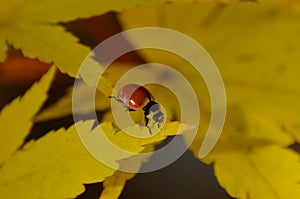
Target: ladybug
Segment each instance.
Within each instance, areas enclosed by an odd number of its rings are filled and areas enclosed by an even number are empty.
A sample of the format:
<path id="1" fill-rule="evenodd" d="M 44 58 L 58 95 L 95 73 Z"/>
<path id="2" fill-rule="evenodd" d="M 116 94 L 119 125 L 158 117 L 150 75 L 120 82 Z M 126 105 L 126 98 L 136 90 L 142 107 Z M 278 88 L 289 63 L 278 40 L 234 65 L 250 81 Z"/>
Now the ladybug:
<path id="1" fill-rule="evenodd" d="M 124 86 L 118 91 L 117 96 L 109 96 L 109 98 L 112 98 L 123 104 L 126 107 L 127 111 L 134 111 L 143 110 L 144 112 L 145 125 L 149 130 L 150 134 L 152 134 L 151 130 L 149 126 L 149 121 L 150 119 L 157 123 L 157 124 L 160 129 L 160 125 L 163 121 L 163 114 L 161 111 L 159 104 L 154 101 L 152 96 L 150 92 L 144 87 L 140 85 L 136 84 L 128 84 Z"/>

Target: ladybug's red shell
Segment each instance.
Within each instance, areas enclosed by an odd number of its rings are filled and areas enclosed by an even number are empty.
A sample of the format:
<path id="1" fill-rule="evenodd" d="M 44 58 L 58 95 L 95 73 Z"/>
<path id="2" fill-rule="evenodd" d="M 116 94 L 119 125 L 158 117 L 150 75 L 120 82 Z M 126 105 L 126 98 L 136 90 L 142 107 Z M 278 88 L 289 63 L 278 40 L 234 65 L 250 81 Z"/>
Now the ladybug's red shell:
<path id="1" fill-rule="evenodd" d="M 151 99 L 152 98 L 150 93 L 147 89 L 142 86 L 135 84 L 128 84 L 121 88 L 118 92 L 118 98 L 131 109 L 136 110 L 141 110 Z"/>

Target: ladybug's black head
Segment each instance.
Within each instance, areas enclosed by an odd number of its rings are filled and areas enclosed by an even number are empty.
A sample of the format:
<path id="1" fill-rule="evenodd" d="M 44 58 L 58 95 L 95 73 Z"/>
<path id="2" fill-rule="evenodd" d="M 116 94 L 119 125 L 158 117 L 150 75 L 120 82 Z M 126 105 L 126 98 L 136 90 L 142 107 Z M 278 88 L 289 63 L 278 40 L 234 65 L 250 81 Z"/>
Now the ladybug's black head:
<path id="1" fill-rule="evenodd" d="M 144 110 L 145 117 L 150 117 L 150 119 L 153 119 L 157 124 L 158 122 L 158 125 L 163 122 L 163 113 L 161 112 L 160 105 L 157 103 L 153 101 L 149 101 L 151 102 L 148 102 L 146 106 L 142 109 Z"/>

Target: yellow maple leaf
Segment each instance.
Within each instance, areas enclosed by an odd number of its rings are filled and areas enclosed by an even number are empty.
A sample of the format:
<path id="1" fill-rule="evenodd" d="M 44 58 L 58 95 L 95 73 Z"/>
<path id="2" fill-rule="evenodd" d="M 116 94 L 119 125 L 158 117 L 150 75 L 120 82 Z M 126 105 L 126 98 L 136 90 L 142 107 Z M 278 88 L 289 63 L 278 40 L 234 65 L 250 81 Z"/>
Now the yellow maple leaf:
<path id="1" fill-rule="evenodd" d="M 120 171 L 116 171 L 113 175 L 105 179 L 103 183 L 103 188 L 104 188 L 100 195 L 99 199 L 118 199 L 127 181 L 133 178 L 140 169 L 143 163 L 147 162 L 150 158 L 152 154 L 149 154 L 141 158 L 130 157 L 132 158 L 122 160 L 121 164 L 121 168 L 123 164 L 127 165 L 126 164 L 134 165 L 136 169 L 134 173 L 128 173 Z M 150 152 L 154 150 L 154 146 L 152 145 L 148 145 L 143 152 Z"/>
<path id="2" fill-rule="evenodd" d="M 131 0 L 125 2 L 121 0 L 111 1 L 98 1 L 90 0 L 83 2 L 79 0 L 55 1 L 46 0 L 42 1 L 34 0 L 26 2 L 18 0 L 9 2 L 1 0 L 1 5 L 5 5 L 1 8 L 0 21 L 1 26 L 0 31 L 0 62 L 4 61 L 7 47 L 6 43 L 11 44 L 15 49 L 20 49 L 25 56 L 31 58 L 37 58 L 42 61 L 47 62 L 52 62 L 63 72 L 73 77 L 77 77 L 81 63 L 91 50 L 90 48 L 78 43 L 78 39 L 67 32 L 59 23 L 71 21 L 80 18 L 85 18 L 106 13 L 113 10 L 121 10 L 145 2 L 140 0 Z M 78 75 L 91 85 L 95 85 L 93 78 L 93 72 L 85 71 Z M 163 2 L 162 0 L 154 0 L 144 3 L 149 4 Z"/>
<path id="3" fill-rule="evenodd" d="M 40 81 L 32 86 L 21 98 L 17 98 L 10 104 L 4 107 L 0 114 L 1 142 L 0 148 L 1 156 L 0 177 L 1 175 L 0 188 L 0 198 L 59 198 L 65 194 L 65 197 L 74 196 L 83 191 L 82 182 L 92 182 L 104 180 L 104 177 L 111 175 L 114 171 L 100 163 L 91 156 L 82 145 L 76 131 L 75 127 L 70 128 L 66 133 L 64 129 L 59 130 L 56 135 L 54 132 L 47 135 L 46 138 L 40 140 L 36 143 L 32 142 L 26 145 L 22 150 L 18 149 L 23 142 L 24 137 L 28 134 L 32 124 L 32 118 L 38 111 L 47 97 L 47 91 L 50 86 L 55 73 L 55 67 L 51 67 L 46 75 L 44 75 Z M 61 179 L 69 179 L 67 184 Z M 42 181 L 44 181 L 43 186 L 40 186 Z M 39 190 L 34 189 L 39 185 Z M 58 186 L 61 182 L 64 186 Z M 92 170 L 88 167 L 93 166 Z M 52 191 L 55 190 L 62 189 L 59 191 Z"/>
<path id="4" fill-rule="evenodd" d="M 50 86 L 55 73 L 55 67 L 52 66 L 49 70 L 47 74 L 37 83 L 32 86 L 30 90 L 28 90 L 22 98 L 18 97 L 12 102 L 8 105 L 4 107 L 0 114 L 0 131 L 2 144 L 0 144 L 0 165 L 7 159 L 20 147 L 23 142 L 25 137 L 29 132 L 32 126 L 32 120 L 33 116 L 37 113 L 47 98 L 47 92 Z"/>
<path id="5" fill-rule="evenodd" d="M 152 154 L 151 153 L 154 149 L 154 144 L 158 143 L 164 140 L 167 136 L 174 135 L 179 133 L 183 133 L 191 128 L 190 126 L 185 124 L 181 124 L 178 122 L 174 122 L 172 123 L 168 123 L 160 133 L 152 137 L 148 138 L 137 138 L 131 137 L 124 133 L 120 131 L 116 133 L 116 136 L 110 136 L 111 140 L 119 147 L 123 147 L 121 148 L 127 150 L 135 151 L 139 153 L 147 153 L 146 155 L 140 156 L 132 156 L 126 159 L 122 159 L 119 161 L 120 165 L 119 170 L 109 177 L 104 180 L 104 188 L 101 194 L 100 199 L 117 199 L 125 185 L 126 181 L 132 179 L 140 169 L 143 163 L 147 162 L 150 158 Z M 136 126 L 125 128 L 126 131 L 136 131 L 139 135 L 144 132 Z M 127 168 L 130 167 L 131 173 L 123 172 L 123 168 Z M 112 154 L 111 152 L 111 156 L 121 158 L 117 154 Z M 181 127 L 181 131 L 177 132 L 180 125 Z M 144 134 L 149 133 L 146 128 Z M 125 158 L 124 155 L 122 158 Z"/>
<path id="6" fill-rule="evenodd" d="M 12 157 L 5 162 L 0 169 L 1 180 L 0 182 L 1 198 L 17 198 L 22 196 L 24 198 L 61 198 L 74 197 L 83 191 L 83 183 L 101 182 L 107 177 L 112 175 L 115 170 L 103 164 L 93 157 L 86 149 L 79 138 L 75 125 L 66 130 L 61 129 L 56 132 L 50 132 L 45 136 L 37 141 L 27 144 L 24 149 L 15 153 Z M 144 139 L 144 142 L 140 142 L 138 138 L 133 138 L 120 131 L 114 135 L 112 127 L 109 123 L 103 123 L 101 126 L 106 134 L 118 147 L 122 147 L 125 150 L 130 150 L 138 153 L 146 150 L 148 152 L 153 150 L 153 146 L 143 146 L 146 144 L 152 144 L 162 140 L 161 136 L 156 136 L 157 138 Z M 130 165 L 137 172 L 142 163 L 146 159 L 135 158 L 128 155 L 112 153 L 111 149 L 107 147 L 102 140 L 96 145 L 100 147 L 100 152 L 105 154 L 105 156 L 115 162 L 117 169 L 119 164 L 123 166 Z M 93 129 L 94 121 L 76 123 L 91 135 L 95 135 L 98 127 Z M 179 123 L 170 124 L 174 128 L 166 128 L 164 135 L 175 134 Z M 106 192 L 110 195 L 112 190 L 119 189 L 120 193 L 121 187 L 110 186 Z M 123 173 L 124 178 L 124 182 L 134 175 Z M 113 176 L 107 179 L 106 185 L 116 178 Z M 38 192 L 32 189 L 38 185 L 40 186 Z M 117 191 L 114 195 L 118 195 Z M 117 172 L 116 176 L 120 175 Z M 20 191 L 15 192 L 16 189 Z"/>
<path id="7" fill-rule="evenodd" d="M 82 90 L 79 92 L 85 92 L 83 91 L 90 88 L 85 84 L 83 82 L 82 84 L 78 84 L 67 89 L 66 94 L 50 106 L 41 111 L 39 114 L 34 117 L 34 121 L 37 122 L 46 121 L 48 120 L 61 118 L 67 116 L 74 114 L 83 115 L 91 113 L 95 107 L 96 112 L 97 111 L 104 111 L 108 109 L 109 105 L 109 98 L 105 96 L 101 93 L 96 91 L 95 102 L 95 106 L 92 104 L 90 99 L 84 98 L 86 97 L 83 93 L 82 96 L 82 102 L 80 107 L 75 110 L 72 110 L 72 101 L 73 87 L 78 87 L 75 89 Z M 61 111 L 56 111 L 59 110 Z"/>
<path id="8" fill-rule="evenodd" d="M 215 156 L 214 167 L 215 174 L 221 186 L 225 188 L 233 197 L 242 198 L 262 198 L 266 199 L 283 198 L 292 198 L 296 199 L 300 197 L 299 188 L 300 170 L 299 155 L 294 151 L 276 146 L 271 146 L 258 149 L 253 148 L 253 151 L 240 151 L 236 150 L 229 153 L 221 153 Z"/>
<path id="9" fill-rule="evenodd" d="M 177 30 L 190 36 L 204 46 L 217 64 L 224 80 L 227 95 L 228 109 L 226 123 L 220 139 L 212 152 L 202 160 L 208 163 L 214 163 L 217 177 L 220 183 L 233 197 L 242 198 L 300 198 L 299 175 L 299 154 L 287 147 L 299 140 L 299 119 L 298 114 L 300 110 L 299 102 L 300 89 L 298 81 L 300 71 L 298 66 L 299 58 L 299 26 L 300 6 L 299 1 L 267 0 L 259 3 L 247 2 L 235 3 L 227 6 L 218 4 L 198 3 L 186 5 L 148 6 L 124 11 L 119 16 L 125 29 L 147 26 L 156 26 L 169 28 Z M 200 78 L 194 75 L 193 71 L 188 69 L 187 65 L 183 60 L 167 52 L 145 50 L 140 52 L 148 61 L 162 63 L 173 67 L 188 77 L 199 97 L 201 108 L 207 110 L 201 113 L 202 124 L 197 137 L 190 148 L 197 158 L 207 128 L 210 116 L 210 103 L 206 102 L 205 89 L 200 88 L 202 83 Z M 292 174 L 285 172 L 289 167 Z M 258 184 L 254 180 L 258 178 Z M 129 39 L 134 42 L 134 38 Z"/>
<path id="10" fill-rule="evenodd" d="M 122 191 L 127 181 L 135 176 L 135 174 L 133 173 L 128 173 L 117 171 L 111 176 L 105 180 L 103 185 L 104 189 L 101 193 L 101 197 L 100 195 L 99 199 L 113 199 L 118 198 Z"/>
<path id="11" fill-rule="evenodd" d="M 0 196 L 3 198 L 63 198 L 74 197 L 83 191 L 82 183 L 90 183 L 103 181 L 107 177 L 112 175 L 116 170 L 103 164 L 96 159 L 89 153 L 81 142 L 77 133 L 78 127 L 86 132 L 90 138 L 94 139 L 93 135 L 96 135 L 98 127 L 94 128 L 94 121 L 88 121 L 78 123 L 67 130 L 61 129 L 56 132 L 49 132 L 47 135 L 35 142 L 31 142 L 25 146 L 22 150 L 17 151 L 13 156 L 3 163 L 0 169 L 0 174 L 1 178 L 0 185 Z M 151 138 L 141 140 L 137 138 L 133 138 L 121 131 L 114 134 L 112 125 L 108 123 L 102 123 L 100 126 L 110 140 L 125 150 L 132 151 L 139 153 L 145 150 L 148 152 L 153 150 L 153 146 L 144 146 L 159 142 L 167 136 L 176 134 L 179 127 L 179 122 L 166 124 L 166 127 L 162 135 L 157 135 Z M 115 169 L 120 165 L 125 166 L 129 164 L 137 172 L 140 166 L 145 159 L 131 157 L 131 154 L 125 154 L 114 153 L 105 145 L 104 140 L 101 140 L 93 146 L 99 147 L 100 153 L 104 154 L 107 159 L 114 163 Z M 112 195 L 111 190 L 120 190 L 113 195 L 118 195 L 122 188 L 120 187 L 111 186 L 106 192 Z M 124 179 L 124 184 L 127 179 L 133 175 L 123 173 Z M 129 127 L 129 129 L 140 131 L 140 127 Z M 114 180 L 114 176 L 107 180 L 106 184 Z M 33 188 L 39 186 L 38 191 Z M 7 140 L 3 140 L 6 146 Z M 149 131 L 145 128 L 147 135 Z M 116 176 L 120 175 L 117 172 Z"/>
<path id="12" fill-rule="evenodd" d="M 23 150 L 19 151 L 2 166 L 0 170 L 1 181 L 0 182 L 0 194 L 1 198 L 52 198 L 66 198 L 75 197 L 81 193 L 84 189 L 83 183 L 90 183 L 103 181 L 105 177 L 112 175 L 115 170 L 108 167 L 102 164 L 93 157 L 88 152 L 81 142 L 74 125 L 67 130 L 61 129 L 55 132 L 50 132 L 45 136 L 37 141 L 27 144 Z M 85 124 L 87 128 L 93 127 L 93 121 L 87 121 Z"/>
<path id="13" fill-rule="evenodd" d="M 103 142 L 100 144 L 102 147 L 102 153 L 105 153 L 106 150 L 110 152 L 109 158 L 119 162 L 119 171 L 116 172 L 111 176 L 105 179 L 104 184 L 104 189 L 101 194 L 100 199 L 104 199 L 108 198 L 111 199 L 118 198 L 127 181 L 135 176 L 136 173 L 138 173 L 143 163 L 148 161 L 152 154 L 151 152 L 154 150 L 154 144 L 160 143 L 162 141 L 168 136 L 184 133 L 188 133 L 188 130 L 190 130 L 191 126 L 177 122 L 173 122 L 171 123 L 167 123 L 163 129 L 159 133 L 152 137 L 148 138 L 137 138 L 124 133 L 130 131 L 136 132 L 137 135 L 141 136 L 141 134 L 149 134 L 148 130 L 147 128 L 141 129 L 138 125 L 129 127 L 113 134 L 111 132 L 113 131 L 112 127 L 106 126 L 108 125 L 104 123 L 100 125 L 103 127 L 110 128 L 105 130 L 106 136 L 118 147 L 122 149 L 130 152 L 141 153 L 147 153 L 142 156 L 136 155 L 127 155 L 123 153 L 116 153 L 116 151 L 112 150 Z M 177 132 L 179 127 L 181 128 L 179 133 Z M 124 172 L 125 171 L 130 171 L 130 173 Z M 96 139 L 94 137 L 90 139 Z"/>
<path id="14" fill-rule="evenodd" d="M 114 168 L 118 168 L 119 164 L 118 161 L 138 154 L 147 149 L 147 145 L 152 145 L 163 141 L 166 137 L 178 134 L 187 133 L 192 129 L 191 126 L 183 123 L 175 122 L 166 122 L 164 128 L 156 134 L 149 137 L 149 132 L 148 128 L 137 125 L 130 126 L 116 132 L 112 124 L 108 122 L 102 122 L 97 128 L 93 129 L 93 133 L 88 132 L 93 126 L 88 126 L 84 123 L 75 123 L 78 130 L 80 137 L 87 147 L 92 154 L 101 161 L 105 162 L 109 165 Z"/>

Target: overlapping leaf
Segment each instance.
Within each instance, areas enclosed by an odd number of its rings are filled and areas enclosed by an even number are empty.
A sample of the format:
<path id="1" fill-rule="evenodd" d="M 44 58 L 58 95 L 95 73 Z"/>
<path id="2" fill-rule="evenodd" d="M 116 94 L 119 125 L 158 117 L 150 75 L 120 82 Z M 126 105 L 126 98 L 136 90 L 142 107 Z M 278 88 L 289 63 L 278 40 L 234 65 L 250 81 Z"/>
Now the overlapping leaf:
<path id="1" fill-rule="evenodd" d="M 1 197 L 6 198 L 10 197 L 15 198 L 21 197 L 28 198 L 63 198 L 74 197 L 83 191 L 82 183 L 90 183 L 103 181 L 107 177 L 112 175 L 115 170 L 101 163 L 88 152 L 82 143 L 77 133 L 77 131 L 74 125 L 67 130 L 61 129 L 56 132 L 50 132 L 44 137 L 40 139 L 35 143 L 33 142 L 29 144 L 21 151 L 19 151 L 4 164 L 0 169 L 1 183 L 0 182 Z M 108 123 L 103 123 L 101 127 L 114 143 L 119 144 L 114 147 L 123 147 L 124 150 L 132 150 L 138 153 L 144 150 L 149 151 L 153 151 L 153 146 L 143 147 L 144 144 L 151 144 L 160 140 L 159 135 L 157 139 L 145 139 L 149 140 L 139 144 L 138 140 L 125 135 L 123 132 L 117 132 L 114 137 L 112 126 Z M 98 145 L 101 150 L 110 161 L 115 161 L 117 168 L 118 166 L 117 161 L 123 160 L 119 164 L 132 166 L 137 173 L 142 163 L 148 159 L 135 158 L 122 153 L 115 154 L 111 148 L 107 147 L 103 140 L 99 140 Z M 134 175 L 123 173 L 124 178 L 116 180 L 117 185 L 123 181 L 123 185 L 119 187 L 111 186 L 105 192 L 110 195 L 113 194 L 117 196 L 126 180 L 130 179 Z M 98 133 L 97 128 L 91 131 L 95 121 L 79 122 L 75 125 L 80 125 L 80 129 L 85 131 L 92 135 Z M 119 175 L 120 173 L 107 179 L 106 184 L 110 185 L 111 181 L 116 181 L 115 177 Z M 175 134 L 174 128 L 167 128 L 166 134 Z M 112 194 L 111 189 L 115 191 L 116 187 L 119 191 Z M 175 122 L 174 127 L 179 126 Z M 104 163 L 108 163 L 103 158 Z M 33 189 L 38 186 L 38 190 Z M 117 136 L 121 134 L 125 136 Z M 15 192 L 16 189 L 20 191 Z"/>
<path id="2" fill-rule="evenodd" d="M 9 113 L 15 113 L 17 109 L 22 109 L 26 118 L 19 117 L 25 125 L 20 125 L 15 130 L 5 133 L 13 133 L 11 137 L 3 136 L 2 143 L 3 147 L 12 145 L 12 150 L 5 151 L 5 149 L 0 150 L 3 154 L 2 163 L 0 170 L 1 181 L 0 182 L 0 192 L 1 198 L 67 198 L 74 197 L 83 191 L 83 184 L 103 181 L 107 177 L 113 174 L 116 170 L 101 163 L 88 152 L 78 135 L 76 127 L 83 131 L 94 141 L 94 137 L 98 132 L 100 126 L 107 137 L 115 144 L 114 147 L 120 147 L 124 150 L 129 151 L 133 151 L 137 154 L 145 150 L 154 149 L 151 144 L 162 141 L 166 136 L 176 134 L 180 124 L 178 122 L 168 123 L 162 133 L 150 138 L 141 139 L 133 138 L 121 131 L 114 134 L 113 126 L 109 123 L 103 123 L 98 127 L 94 127 L 94 121 L 79 122 L 67 130 L 61 129 L 56 132 L 49 132 L 47 135 L 35 142 L 31 142 L 25 146 L 22 150 L 17 150 L 23 138 L 28 132 L 28 127 L 31 123 L 27 117 L 33 117 L 33 112 L 37 112 L 42 102 L 46 97 L 45 93 L 50 83 L 54 73 L 54 68 L 52 68 L 42 81 L 29 90 L 20 101 L 15 101 L 13 105 L 8 106 L 1 112 L 2 116 L 0 122 L 4 124 L 9 119 L 13 121 Z M 100 139 L 94 146 L 100 147 L 99 151 L 104 154 L 104 156 L 115 164 L 115 168 L 119 168 L 119 164 L 126 165 L 130 164 L 137 173 L 141 165 L 146 159 L 136 159 L 132 157 L 130 153 L 112 153 L 112 149 L 107 146 L 104 141 Z M 112 194 L 111 190 L 119 189 L 114 194 L 117 198 L 123 186 L 118 187 L 112 186 L 105 192 L 110 196 Z M 140 132 L 141 128 L 137 126 L 127 128 L 130 131 Z M 125 178 L 119 181 L 123 181 L 123 185 L 131 177 L 124 173 Z M 106 180 L 106 184 L 116 180 L 114 175 Z M 189 126 L 182 124 L 181 133 L 185 130 L 189 130 Z M 144 127 L 145 133 L 149 134 L 148 129 Z M 1 133 L 8 129 L 5 125 Z M 30 104 L 28 104 L 28 96 L 30 96 Z M 20 132 L 23 135 L 19 136 Z M 15 151 L 13 155 L 10 154 Z"/>
<path id="3" fill-rule="evenodd" d="M 0 174 L 1 178 L 0 187 L 0 192 L 1 198 L 56 198 L 74 196 L 83 191 L 82 182 L 100 181 L 114 172 L 114 170 L 102 165 L 89 154 L 80 142 L 75 127 L 70 128 L 66 133 L 64 129 L 59 130 L 57 134 L 51 133 L 44 138 L 36 143 L 33 142 L 29 144 L 22 150 L 17 149 L 23 142 L 24 137 L 28 134 L 32 124 L 32 118 L 40 108 L 47 97 L 47 91 L 50 86 L 55 73 L 55 67 L 51 67 L 46 75 L 20 98 L 16 98 L 11 104 L 6 106 L 0 113 L 1 142 L 1 161 Z M 88 168 L 93 165 L 93 169 Z"/>
<path id="4" fill-rule="evenodd" d="M 66 32 L 62 26 L 56 24 L 60 22 L 66 22 L 82 18 L 86 18 L 97 15 L 103 14 L 109 11 L 120 10 L 134 6 L 141 3 L 149 4 L 162 3 L 162 0 L 155 0 L 147 2 L 136 0 L 125 1 L 120 0 L 114 1 L 98 1 L 90 0 L 83 2 L 78 0 L 72 1 L 55 1 L 45 0 L 41 1 L 33 0 L 25 2 L 17 0 L 7 1 L 1 0 L 2 7 L 0 17 L 0 22 L 1 26 L 0 31 L 0 61 L 4 61 L 6 52 L 6 43 L 12 45 L 16 48 L 21 50 L 26 57 L 33 58 L 37 58 L 42 61 L 47 62 L 53 62 L 63 72 L 68 74 L 73 77 L 77 76 L 80 65 L 90 51 L 89 48 L 78 43 L 78 39 Z M 94 73 L 90 71 L 79 74 L 86 82 L 95 85 L 95 82 L 91 79 Z"/>
<path id="5" fill-rule="evenodd" d="M 68 130 L 61 129 L 56 132 L 51 132 L 41 139 L 36 142 L 32 142 L 25 147 L 22 151 L 19 151 L 1 167 L 0 172 L 1 179 L 0 186 L 1 193 L 0 191 L 1 198 L 52 198 L 66 198 L 75 197 L 84 191 L 83 183 L 90 183 L 103 181 L 105 177 L 112 175 L 115 170 L 108 167 L 102 164 L 89 154 L 79 138 L 75 126 L 71 126 Z M 86 127 L 92 127 L 94 121 L 85 122 Z"/>
<path id="6" fill-rule="evenodd" d="M 138 173 L 141 168 L 142 164 L 148 161 L 151 156 L 151 153 L 148 153 L 148 154 L 142 157 L 137 157 L 137 156 L 129 158 L 130 159 L 123 159 L 120 163 L 120 169 L 122 169 L 122 165 L 126 165 L 126 166 L 130 165 L 133 172 L 135 173 L 128 173 L 120 171 L 116 171 L 113 175 L 105 179 L 104 183 L 103 184 L 104 189 L 101 193 L 100 199 L 108 199 L 119 198 L 120 195 L 127 181 L 131 179 Z M 154 150 L 154 146 L 152 145 L 148 145 L 144 151 L 142 153 L 148 152 L 152 152 Z"/>
<path id="7" fill-rule="evenodd" d="M 80 90 L 82 98 L 80 101 L 82 102 L 80 107 L 76 108 L 77 109 L 72 110 L 72 96 L 74 87 L 69 88 L 64 96 L 53 104 L 47 108 L 45 109 L 34 118 L 35 122 L 46 121 L 48 120 L 61 118 L 67 116 L 74 114 L 83 115 L 89 114 L 93 111 L 103 111 L 108 109 L 109 105 L 109 99 L 99 92 L 96 92 L 95 103 L 95 107 L 90 98 L 89 100 L 86 94 L 85 96 L 85 90 L 90 88 L 85 84 L 83 83 L 75 85 L 76 89 Z M 61 111 L 56 111 L 59 110 Z"/>
<path id="8" fill-rule="evenodd" d="M 233 196 L 239 198 L 294 198 L 296 199 L 300 197 L 299 190 L 300 168 L 299 159 L 299 155 L 294 151 L 276 146 L 270 146 L 259 149 L 254 148 L 252 151 L 233 151 L 230 153 L 224 153 L 215 156 L 214 170 L 220 184 L 222 186 Z"/>
<path id="9" fill-rule="evenodd" d="M 3 109 L 0 113 L 0 133 L 1 137 L 0 152 L 0 165 L 11 156 L 23 142 L 23 140 L 30 130 L 32 126 L 32 120 L 33 116 L 37 113 L 44 102 L 47 98 L 47 92 L 50 86 L 55 73 L 55 67 L 52 67 L 49 71 L 38 83 L 34 84 L 28 92 L 24 96 L 16 98 L 15 100 L 5 107 Z"/>
<path id="10" fill-rule="evenodd" d="M 133 173 L 126 173 L 118 171 L 104 181 L 104 189 L 101 194 L 100 199 L 109 199 L 118 198 L 122 191 L 126 183 L 126 181 L 134 177 L 136 175 Z"/>

